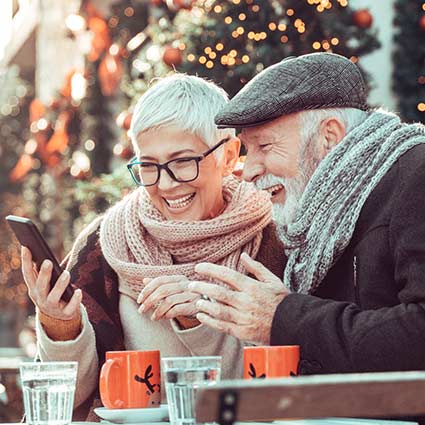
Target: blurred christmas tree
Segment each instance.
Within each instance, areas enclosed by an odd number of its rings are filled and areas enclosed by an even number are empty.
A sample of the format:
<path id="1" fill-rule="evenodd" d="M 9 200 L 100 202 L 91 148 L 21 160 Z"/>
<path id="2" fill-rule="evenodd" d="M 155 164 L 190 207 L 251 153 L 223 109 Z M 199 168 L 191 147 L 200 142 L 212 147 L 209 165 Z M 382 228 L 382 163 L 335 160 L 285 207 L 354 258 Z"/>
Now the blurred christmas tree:
<path id="1" fill-rule="evenodd" d="M 231 96 L 238 92 L 245 83 L 264 68 L 287 57 L 318 51 L 328 51 L 346 56 L 356 63 L 361 56 L 371 52 L 379 46 L 375 33 L 372 29 L 373 18 L 368 10 L 354 10 L 348 6 L 348 0 L 202 0 L 194 2 L 179 0 L 166 0 L 166 7 L 163 3 L 156 11 L 156 19 L 151 22 L 146 31 L 150 41 L 133 62 L 133 67 L 140 72 L 141 81 L 134 81 L 133 87 L 138 91 L 144 91 L 151 78 L 163 75 L 167 68 L 174 67 L 178 70 L 209 78 L 221 85 Z"/>
<path id="2" fill-rule="evenodd" d="M 396 47 L 394 53 L 393 89 L 398 97 L 398 109 L 405 120 L 425 123 L 425 3 L 415 0 L 397 0 L 395 3 L 395 16 L 394 23 L 398 30 L 395 36 L 395 43 Z"/>

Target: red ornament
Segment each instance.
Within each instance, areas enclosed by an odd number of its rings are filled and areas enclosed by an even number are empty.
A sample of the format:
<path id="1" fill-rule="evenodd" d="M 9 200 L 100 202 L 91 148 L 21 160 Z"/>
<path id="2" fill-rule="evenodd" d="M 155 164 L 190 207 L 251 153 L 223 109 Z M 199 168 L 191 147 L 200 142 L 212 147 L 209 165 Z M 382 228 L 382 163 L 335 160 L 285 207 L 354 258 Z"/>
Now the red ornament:
<path id="1" fill-rule="evenodd" d="M 119 143 L 115 145 L 113 149 L 113 153 L 117 156 L 125 160 L 129 160 L 134 157 L 134 153 L 132 149 L 129 147 L 120 143 Z"/>
<path id="2" fill-rule="evenodd" d="M 421 30 L 425 32 L 425 15 L 423 15 L 419 20 L 419 26 Z"/>
<path id="3" fill-rule="evenodd" d="M 177 48 L 169 46 L 165 46 L 162 58 L 164 63 L 169 66 L 179 66 L 182 62 L 183 59 L 181 50 Z"/>
<path id="4" fill-rule="evenodd" d="M 188 10 L 192 9 L 193 4 L 195 0 L 165 0 L 168 8 L 172 11 L 177 11 L 181 9 L 185 9 Z"/>
<path id="5" fill-rule="evenodd" d="M 117 116 L 116 120 L 116 124 L 121 128 L 127 131 L 128 130 L 129 130 L 131 125 L 132 113 L 130 113 L 127 111 L 123 111 Z"/>
<path id="6" fill-rule="evenodd" d="M 371 27 L 373 22 L 373 18 L 371 14 L 368 9 L 362 9 L 355 11 L 353 14 L 353 21 L 356 26 L 366 29 Z"/>

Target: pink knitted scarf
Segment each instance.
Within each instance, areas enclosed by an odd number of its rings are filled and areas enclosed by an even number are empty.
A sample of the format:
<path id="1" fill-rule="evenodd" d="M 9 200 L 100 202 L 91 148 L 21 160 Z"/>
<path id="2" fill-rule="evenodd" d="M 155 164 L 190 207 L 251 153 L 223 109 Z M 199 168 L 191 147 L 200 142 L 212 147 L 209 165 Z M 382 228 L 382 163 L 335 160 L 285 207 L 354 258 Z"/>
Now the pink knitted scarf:
<path id="1" fill-rule="evenodd" d="M 267 192 L 257 191 L 252 184 L 238 181 L 235 177 L 231 176 L 224 179 L 223 196 L 227 204 L 225 210 L 215 218 L 199 221 L 167 221 L 154 206 L 144 188 L 140 188 L 131 193 L 107 212 L 102 222 L 100 230 L 100 243 L 104 257 L 120 278 L 120 291 L 136 299 L 143 288 L 143 278 L 148 277 L 152 278 L 165 275 L 183 275 L 191 279 L 203 279 L 193 271 L 196 264 L 202 262 L 210 262 L 226 266 L 241 272 L 246 272 L 239 260 L 242 251 L 255 258 L 258 252 L 262 238 L 262 231 L 271 221 L 271 201 Z"/>

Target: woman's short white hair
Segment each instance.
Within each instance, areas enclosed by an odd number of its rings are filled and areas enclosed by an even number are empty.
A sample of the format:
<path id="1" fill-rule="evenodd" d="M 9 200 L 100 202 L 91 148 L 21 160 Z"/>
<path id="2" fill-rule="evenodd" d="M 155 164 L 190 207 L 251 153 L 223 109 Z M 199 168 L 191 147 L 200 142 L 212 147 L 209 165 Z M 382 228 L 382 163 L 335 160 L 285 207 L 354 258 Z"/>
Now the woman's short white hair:
<path id="1" fill-rule="evenodd" d="M 218 130 L 213 118 L 228 101 L 228 95 L 223 89 L 211 82 L 199 77 L 176 73 L 170 76 L 159 79 L 141 96 L 134 109 L 130 130 L 130 134 L 134 148 L 137 153 L 140 149 L 137 140 L 139 134 L 149 130 L 153 130 L 172 126 L 195 135 L 211 147 L 227 136 L 235 136 L 235 129 Z"/>
<path id="2" fill-rule="evenodd" d="M 315 109 L 302 111 L 299 116 L 301 127 L 302 140 L 307 140 L 312 135 L 318 131 L 321 122 L 325 119 L 333 117 L 338 119 L 344 123 L 346 134 L 354 128 L 361 124 L 368 117 L 369 113 L 360 109 L 352 108 L 330 108 L 328 109 Z"/>

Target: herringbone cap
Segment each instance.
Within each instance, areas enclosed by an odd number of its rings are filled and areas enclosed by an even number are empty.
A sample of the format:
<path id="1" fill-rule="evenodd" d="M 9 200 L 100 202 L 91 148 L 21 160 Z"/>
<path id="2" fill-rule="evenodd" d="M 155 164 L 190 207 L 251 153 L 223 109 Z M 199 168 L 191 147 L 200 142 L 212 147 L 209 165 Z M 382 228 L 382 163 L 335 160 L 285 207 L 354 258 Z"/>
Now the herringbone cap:
<path id="1" fill-rule="evenodd" d="M 352 107 L 364 110 L 368 109 L 365 83 L 358 67 L 345 57 L 330 53 L 313 53 L 296 57 L 287 58 L 278 63 L 267 68 L 254 77 L 215 117 L 216 124 L 221 128 L 233 127 L 237 128 L 257 126 L 284 115 L 304 110 L 326 108 Z"/>

